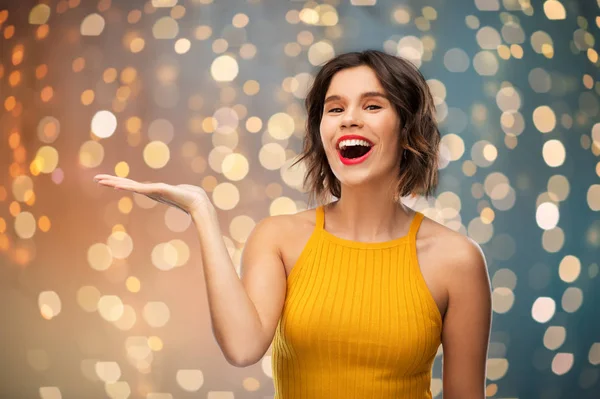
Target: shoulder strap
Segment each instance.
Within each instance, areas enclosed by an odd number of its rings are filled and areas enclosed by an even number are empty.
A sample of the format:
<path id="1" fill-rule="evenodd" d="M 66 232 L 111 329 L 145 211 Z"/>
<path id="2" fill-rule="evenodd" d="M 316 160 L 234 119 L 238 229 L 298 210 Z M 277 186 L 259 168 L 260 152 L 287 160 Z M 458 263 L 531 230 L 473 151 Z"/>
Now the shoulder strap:
<path id="1" fill-rule="evenodd" d="M 319 205 L 316 209 L 316 216 L 315 229 L 318 230 L 322 230 L 324 227 L 324 212 L 323 205 Z"/>
<path id="2" fill-rule="evenodd" d="M 411 223 L 409 232 L 409 236 L 414 239 L 416 236 L 417 232 L 424 217 L 424 215 L 420 212 L 415 210 L 415 214 Z"/>

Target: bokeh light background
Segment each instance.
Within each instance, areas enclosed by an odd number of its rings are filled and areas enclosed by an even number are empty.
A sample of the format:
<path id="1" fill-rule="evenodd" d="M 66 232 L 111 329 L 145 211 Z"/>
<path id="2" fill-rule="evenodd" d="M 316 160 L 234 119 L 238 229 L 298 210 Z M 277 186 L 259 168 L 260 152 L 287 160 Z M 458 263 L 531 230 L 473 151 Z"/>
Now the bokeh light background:
<path id="1" fill-rule="evenodd" d="M 433 199 L 406 199 L 408 205 L 479 242 L 486 254 L 493 287 L 493 329 L 490 342 L 486 394 L 492 398 L 600 398 L 600 296 L 598 292 L 600 253 L 600 93 L 598 45 L 600 20 L 599 0 L 468 0 L 384 1 L 380 0 L 266 1 L 157 0 L 143 1 L 79 0 L 5 1 L 0 2 L 0 127 L 0 273 L 2 371 L 0 377 L 0 398 L 266 398 L 274 396 L 269 350 L 261 362 L 242 370 L 226 363 L 211 332 L 197 233 L 188 215 L 142 196 L 96 186 L 91 177 L 103 172 L 145 181 L 197 184 L 206 189 L 218 211 L 223 236 L 238 273 L 243 244 L 257 222 L 268 215 L 297 212 L 310 206 L 301 186 L 304 165 L 290 166 L 300 151 L 305 119 L 302 100 L 318 66 L 341 52 L 374 48 L 409 58 L 422 70 L 434 94 L 442 136 L 441 186 Z M 432 393 L 442 398 L 441 347 L 433 369 Z"/>

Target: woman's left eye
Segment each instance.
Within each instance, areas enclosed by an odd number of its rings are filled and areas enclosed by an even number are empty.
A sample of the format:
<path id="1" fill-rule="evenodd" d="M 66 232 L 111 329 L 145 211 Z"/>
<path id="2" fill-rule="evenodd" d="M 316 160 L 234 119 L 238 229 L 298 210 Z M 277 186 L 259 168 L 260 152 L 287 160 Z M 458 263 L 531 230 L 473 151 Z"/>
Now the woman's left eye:
<path id="1" fill-rule="evenodd" d="M 367 109 L 371 107 L 376 107 L 373 109 L 380 109 L 381 107 L 377 105 L 369 105 L 366 107 Z"/>

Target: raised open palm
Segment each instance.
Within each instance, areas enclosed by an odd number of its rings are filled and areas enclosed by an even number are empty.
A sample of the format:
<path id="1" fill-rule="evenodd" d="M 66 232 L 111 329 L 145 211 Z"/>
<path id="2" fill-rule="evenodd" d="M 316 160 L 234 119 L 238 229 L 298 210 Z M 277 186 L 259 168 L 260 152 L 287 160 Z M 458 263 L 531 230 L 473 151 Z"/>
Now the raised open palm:
<path id="1" fill-rule="evenodd" d="M 164 183 L 142 183 L 130 179 L 104 174 L 99 174 L 94 177 L 94 181 L 101 185 L 115 188 L 121 190 L 127 190 L 144 195 L 154 200 L 177 208 L 189 214 L 200 207 L 205 206 L 209 201 L 208 196 L 202 188 L 187 184 L 171 185 Z"/>

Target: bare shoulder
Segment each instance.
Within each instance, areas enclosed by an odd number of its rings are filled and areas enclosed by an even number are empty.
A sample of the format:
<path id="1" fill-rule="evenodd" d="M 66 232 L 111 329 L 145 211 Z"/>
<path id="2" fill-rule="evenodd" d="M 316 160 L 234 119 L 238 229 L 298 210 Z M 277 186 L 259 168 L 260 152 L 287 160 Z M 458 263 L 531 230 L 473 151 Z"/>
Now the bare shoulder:
<path id="1" fill-rule="evenodd" d="M 442 224 L 428 217 L 424 217 L 421 227 L 418 232 L 417 237 L 417 243 L 420 239 L 422 243 L 421 248 L 438 264 L 447 276 L 456 276 L 456 272 L 469 272 L 480 273 L 487 270 L 486 262 L 483 252 L 480 247 L 473 239 Z"/>
<path id="2" fill-rule="evenodd" d="M 286 214 L 269 216 L 260 221 L 260 224 L 264 225 L 266 230 L 268 230 L 271 236 L 273 241 L 281 252 L 281 243 L 290 242 L 289 238 L 293 235 L 297 237 L 305 232 L 309 234 L 314 229 L 315 223 L 315 209 L 308 209 L 292 214 Z"/>

